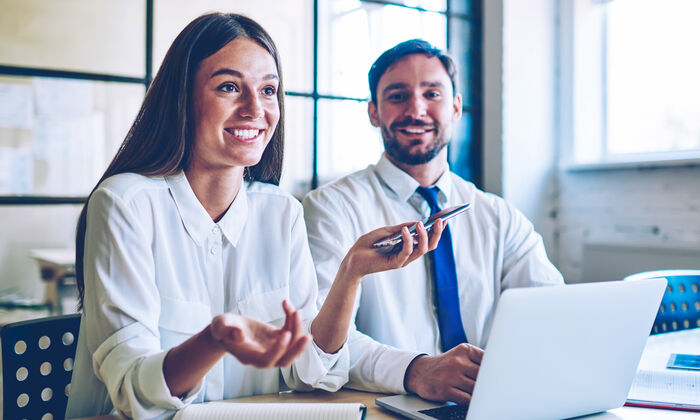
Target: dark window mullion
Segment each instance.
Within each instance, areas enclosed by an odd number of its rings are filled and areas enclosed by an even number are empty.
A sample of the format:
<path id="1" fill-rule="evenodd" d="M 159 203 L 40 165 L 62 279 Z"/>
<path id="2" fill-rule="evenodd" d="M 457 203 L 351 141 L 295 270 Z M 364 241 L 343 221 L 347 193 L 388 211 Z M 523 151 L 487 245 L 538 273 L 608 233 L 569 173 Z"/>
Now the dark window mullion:
<path id="1" fill-rule="evenodd" d="M 318 23 L 319 5 L 318 0 L 314 0 L 313 7 L 313 90 L 312 94 L 313 102 L 313 123 L 312 137 L 313 145 L 312 149 L 313 153 L 312 160 L 312 171 L 311 184 L 310 186 L 312 190 L 318 188 L 318 100 L 318 44 L 319 34 Z"/>
<path id="2" fill-rule="evenodd" d="M 467 20 L 474 20 L 479 18 L 470 14 L 454 12 L 450 12 L 449 2 L 450 0 L 447 1 L 447 5 L 445 10 L 443 11 L 427 9 L 421 7 L 413 6 L 408 5 L 387 0 L 360 0 L 360 2 L 365 3 L 369 3 L 388 6 L 394 6 L 409 9 L 415 10 L 421 12 L 436 13 L 445 15 L 448 17 L 454 17 L 461 18 Z"/>
<path id="3" fill-rule="evenodd" d="M 6 195 L 4 196 L 0 196 L 0 205 L 62 205 L 69 204 L 80 205 L 84 204 L 88 197 L 77 196 L 73 197 L 69 196 L 45 196 L 23 195 L 19 195 L 15 196 L 11 195 Z"/>
<path id="4" fill-rule="evenodd" d="M 112 74 L 83 72 L 29 67 L 0 65 L 0 75 L 22 76 L 29 77 L 62 78 L 83 80 L 140 84 L 145 84 L 145 78 L 134 77 Z"/>
<path id="5" fill-rule="evenodd" d="M 153 0 L 146 0 L 145 4 L 146 8 L 145 35 L 146 35 L 145 42 L 145 88 L 147 90 L 153 78 L 153 73 L 152 69 L 153 63 L 153 27 L 154 21 L 153 4 Z"/>

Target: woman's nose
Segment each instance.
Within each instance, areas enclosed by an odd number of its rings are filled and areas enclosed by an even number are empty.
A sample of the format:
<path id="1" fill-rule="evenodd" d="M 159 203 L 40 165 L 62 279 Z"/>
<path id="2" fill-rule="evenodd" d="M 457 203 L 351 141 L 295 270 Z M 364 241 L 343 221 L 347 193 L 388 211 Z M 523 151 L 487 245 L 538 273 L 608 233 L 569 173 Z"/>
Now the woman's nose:
<path id="1" fill-rule="evenodd" d="M 261 103 L 260 98 L 253 92 L 249 92 L 244 94 L 242 99 L 243 103 L 239 111 L 242 117 L 254 120 L 264 117 L 264 110 Z"/>

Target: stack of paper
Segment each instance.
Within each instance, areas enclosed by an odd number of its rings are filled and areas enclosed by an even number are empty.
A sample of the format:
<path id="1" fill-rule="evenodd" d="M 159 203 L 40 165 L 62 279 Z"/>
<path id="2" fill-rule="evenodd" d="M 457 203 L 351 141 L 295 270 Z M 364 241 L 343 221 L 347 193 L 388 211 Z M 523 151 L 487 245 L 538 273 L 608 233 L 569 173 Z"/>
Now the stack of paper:
<path id="1" fill-rule="evenodd" d="M 239 403 L 222 401 L 190 405 L 177 413 L 173 420 L 241 420 L 245 419 L 274 420 L 323 420 L 331 418 L 341 420 L 354 420 L 363 419 L 366 409 L 362 404 L 358 403 Z"/>

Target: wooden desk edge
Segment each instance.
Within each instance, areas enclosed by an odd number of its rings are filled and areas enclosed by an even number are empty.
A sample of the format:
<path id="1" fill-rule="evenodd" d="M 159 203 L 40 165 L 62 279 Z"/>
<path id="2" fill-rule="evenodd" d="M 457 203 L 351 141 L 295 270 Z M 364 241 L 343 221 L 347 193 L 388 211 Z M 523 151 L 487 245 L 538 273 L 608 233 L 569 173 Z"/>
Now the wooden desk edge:
<path id="1" fill-rule="evenodd" d="M 389 395 L 389 394 L 366 392 L 346 389 L 336 392 L 330 392 L 318 390 L 307 392 L 282 392 L 278 394 L 269 394 L 225 400 L 238 403 L 248 402 L 267 403 L 293 402 L 298 403 L 363 403 L 367 408 L 366 420 L 402 419 L 403 417 L 389 412 L 377 406 L 375 402 L 376 398 Z M 80 420 L 118 420 L 123 418 L 116 415 L 106 415 L 79 419 Z"/>

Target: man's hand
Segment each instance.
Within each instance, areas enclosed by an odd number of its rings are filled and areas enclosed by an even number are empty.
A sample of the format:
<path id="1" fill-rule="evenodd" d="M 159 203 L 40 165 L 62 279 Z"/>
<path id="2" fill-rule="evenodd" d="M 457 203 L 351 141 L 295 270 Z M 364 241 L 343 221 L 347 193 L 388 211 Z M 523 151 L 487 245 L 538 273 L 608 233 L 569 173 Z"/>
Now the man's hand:
<path id="1" fill-rule="evenodd" d="M 466 404 L 470 402 L 483 354 L 483 349 L 465 343 L 457 346 L 447 352 L 437 356 L 419 356 L 410 366 L 406 373 L 406 378 L 405 382 L 407 391 L 415 393 L 425 399 L 436 401 L 450 401 L 460 404 Z"/>
<path id="2" fill-rule="evenodd" d="M 216 316 L 211 323 L 211 338 L 224 349 L 236 357 L 241 363 L 250 365 L 260 368 L 285 367 L 290 365 L 301 353 L 312 338 L 303 332 L 303 325 L 300 313 L 296 310 L 285 300 L 282 305 L 286 315 L 285 325 L 278 329 L 268 324 L 243 316 L 228 313 Z"/>

